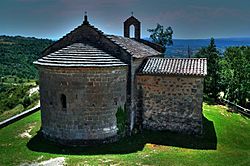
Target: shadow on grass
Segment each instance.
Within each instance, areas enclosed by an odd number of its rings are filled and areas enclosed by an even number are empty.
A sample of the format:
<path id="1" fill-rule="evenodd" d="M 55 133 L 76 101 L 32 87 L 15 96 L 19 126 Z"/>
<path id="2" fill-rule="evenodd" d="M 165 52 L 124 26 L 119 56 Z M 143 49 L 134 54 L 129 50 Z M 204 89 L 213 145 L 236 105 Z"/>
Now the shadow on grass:
<path id="1" fill-rule="evenodd" d="M 159 145 L 173 146 L 178 147 L 195 149 L 214 150 L 216 149 L 217 141 L 216 135 L 213 123 L 204 117 L 203 120 L 204 132 L 202 136 L 194 136 L 181 134 L 165 131 L 144 131 L 141 133 L 133 135 L 133 136 L 121 139 L 119 142 L 108 144 L 93 146 L 72 147 L 68 147 L 61 145 L 56 144 L 45 139 L 39 134 L 33 137 L 27 144 L 27 146 L 30 150 L 38 152 L 43 152 L 55 154 L 61 154 L 84 155 L 88 155 L 111 154 L 124 154 L 131 153 L 143 150 L 144 146 L 148 143 Z"/>
<path id="2" fill-rule="evenodd" d="M 203 101 L 209 105 L 215 105 L 219 104 L 217 102 L 219 101 L 217 101 L 213 98 L 212 98 L 207 95 L 203 95 Z"/>

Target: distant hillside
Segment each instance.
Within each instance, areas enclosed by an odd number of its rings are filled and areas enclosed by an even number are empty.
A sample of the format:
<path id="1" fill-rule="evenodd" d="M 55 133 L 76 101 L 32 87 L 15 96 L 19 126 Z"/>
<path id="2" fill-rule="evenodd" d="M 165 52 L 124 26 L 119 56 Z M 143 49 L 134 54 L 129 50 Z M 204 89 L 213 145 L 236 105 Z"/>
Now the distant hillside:
<path id="1" fill-rule="evenodd" d="M 188 57 L 188 47 L 190 48 L 191 54 L 195 54 L 200 48 L 208 46 L 210 39 L 173 39 L 173 46 L 168 46 L 166 52 L 166 56 L 169 57 Z M 218 38 L 214 40 L 218 50 L 222 53 L 226 50 L 227 47 L 234 46 L 250 46 L 250 38 Z M 147 40 L 151 41 L 151 39 L 149 38 L 145 38 L 145 40 Z"/>
<path id="2" fill-rule="evenodd" d="M 190 48 L 191 54 L 195 54 L 201 47 L 204 47 L 208 45 L 210 41 L 210 39 L 174 39 L 173 41 L 174 45 L 172 46 L 167 47 L 166 55 L 169 57 L 187 57 L 188 55 L 188 47 Z M 215 39 L 215 43 L 218 49 L 221 53 L 223 53 L 227 47 L 234 46 L 250 46 L 250 38 L 228 38 L 222 39 Z"/>
<path id="3" fill-rule="evenodd" d="M 41 52 L 47 47 L 53 43 L 53 41 L 48 39 L 40 39 L 28 37 L 14 36 L 16 37 L 4 36 L 0 36 L 0 77 L 8 76 L 9 75 L 13 75 L 17 76 L 21 78 L 36 78 L 37 76 L 37 71 L 32 63 L 33 61 L 37 59 Z"/>
<path id="4" fill-rule="evenodd" d="M 26 37 L 16 36 L 12 37 L 8 36 L 0 36 L 0 78 L 6 76 L 14 75 L 20 78 L 37 78 L 37 71 L 32 63 L 34 61 L 35 61 L 43 50 L 54 42 L 54 41 L 47 39 L 39 39 L 32 37 Z M 166 53 L 167 57 L 188 57 L 188 46 L 190 49 L 192 54 L 196 53 L 201 47 L 206 47 L 209 43 L 210 39 L 173 39 L 174 45 L 167 47 Z M 250 38 L 228 38 L 226 39 L 215 39 L 217 47 L 221 52 L 225 51 L 226 47 L 233 46 L 250 46 Z M 149 40 L 149 38 L 146 39 Z"/>

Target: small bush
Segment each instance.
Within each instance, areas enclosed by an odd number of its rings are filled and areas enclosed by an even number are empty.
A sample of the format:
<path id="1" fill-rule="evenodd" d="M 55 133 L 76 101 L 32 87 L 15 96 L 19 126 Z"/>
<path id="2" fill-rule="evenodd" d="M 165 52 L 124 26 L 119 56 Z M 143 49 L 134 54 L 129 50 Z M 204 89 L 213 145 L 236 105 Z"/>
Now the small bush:
<path id="1" fill-rule="evenodd" d="M 124 133 L 126 130 L 128 119 L 128 115 L 126 111 L 126 110 L 121 107 L 120 106 L 117 110 L 116 117 L 117 121 L 118 135 L 123 134 L 124 134 Z"/>
<path id="2" fill-rule="evenodd" d="M 29 96 L 25 96 L 22 103 L 25 108 L 29 106 L 31 104 L 31 100 Z"/>

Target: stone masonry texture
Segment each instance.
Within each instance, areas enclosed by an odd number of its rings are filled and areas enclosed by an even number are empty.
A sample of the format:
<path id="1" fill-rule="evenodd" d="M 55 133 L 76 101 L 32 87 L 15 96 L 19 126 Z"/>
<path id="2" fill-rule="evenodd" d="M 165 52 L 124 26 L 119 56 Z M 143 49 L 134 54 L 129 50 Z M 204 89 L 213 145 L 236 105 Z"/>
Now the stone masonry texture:
<path id="1" fill-rule="evenodd" d="M 116 137 L 117 133 L 116 111 L 119 107 L 123 108 L 126 102 L 127 67 L 80 68 L 49 68 L 39 67 L 40 85 L 40 94 L 42 118 L 42 133 L 44 136 L 62 143 L 68 143 L 77 142 L 81 144 L 86 141 L 107 140 L 110 138 Z M 66 108 L 63 108 L 62 99 L 62 95 L 66 95 Z"/>
<path id="2" fill-rule="evenodd" d="M 198 135 L 202 133 L 202 116 L 203 82 L 203 77 L 186 76 L 182 76 L 160 75 L 137 75 L 137 93 L 138 97 L 137 102 L 137 119 L 141 120 L 143 129 L 160 130 L 171 130 L 169 131 Z"/>
<path id="3" fill-rule="evenodd" d="M 112 142 L 125 135 L 118 136 L 117 120 L 116 115 L 118 108 L 125 108 L 128 117 L 126 126 L 127 134 L 138 129 L 163 130 L 192 134 L 201 134 L 202 130 L 202 112 L 203 76 L 191 75 L 176 75 L 149 73 L 145 74 L 140 72 L 140 68 L 143 67 L 145 60 L 150 57 L 162 56 L 160 52 L 165 51 L 159 46 L 144 40 L 140 38 L 140 22 L 132 16 L 124 22 L 124 32 L 125 36 L 129 37 L 129 26 L 135 25 L 135 40 L 127 38 L 111 35 L 106 35 L 102 32 L 87 22 L 87 17 L 82 24 L 64 36 L 44 51 L 41 56 L 45 56 L 76 43 L 87 44 L 99 49 L 118 59 L 128 66 L 105 67 L 103 66 L 95 67 L 85 66 L 75 67 L 36 65 L 39 71 L 41 111 L 41 117 L 42 121 L 41 132 L 45 137 L 58 143 L 70 145 L 106 143 Z"/>

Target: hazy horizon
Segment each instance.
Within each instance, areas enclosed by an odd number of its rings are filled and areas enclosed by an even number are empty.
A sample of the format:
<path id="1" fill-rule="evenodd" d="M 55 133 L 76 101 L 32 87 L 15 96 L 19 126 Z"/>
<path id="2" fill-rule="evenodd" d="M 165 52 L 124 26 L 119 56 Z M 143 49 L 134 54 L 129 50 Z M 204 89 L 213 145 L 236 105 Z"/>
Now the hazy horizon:
<path id="1" fill-rule="evenodd" d="M 0 36 L 5 36 L 16 37 L 20 36 L 21 37 L 34 38 L 32 37 L 39 39 L 45 39 L 54 40 L 54 41 L 58 40 L 67 34 L 65 34 L 59 38 L 58 39 L 50 38 L 41 38 L 33 36 L 29 36 L 19 35 L 18 34 L 16 35 L 0 34 Z M 226 39 L 224 40 L 231 39 L 235 40 L 240 39 L 242 39 L 240 40 L 245 39 L 250 40 L 250 36 L 248 37 L 224 37 L 218 38 L 214 37 L 213 38 L 217 40 Z M 206 38 L 174 38 L 173 36 L 173 40 L 210 40 L 212 37 Z M 151 38 L 148 36 L 146 37 L 141 37 L 144 39 Z M 118 35 L 121 36 L 123 35 Z"/>
<path id="2" fill-rule="evenodd" d="M 234 38 L 250 37 L 249 31 L 250 27 L 249 17 L 250 13 L 249 7 L 250 1 L 240 0 L 236 1 L 230 0 L 223 0 L 219 1 L 215 0 L 206 1 L 194 0 L 181 0 L 177 1 L 173 0 L 159 0 L 155 1 L 149 0 L 92 0 L 91 2 L 86 0 L 74 0 L 70 1 L 64 0 L 4 0 L 0 2 L 0 19 L 1 23 L 0 30 L 0 34 L 14 36 L 12 35 L 28 36 L 40 38 L 45 38 L 58 39 L 69 32 L 82 23 L 84 12 L 88 11 L 88 18 L 91 24 L 103 31 L 104 33 L 118 35 L 122 36 L 123 32 L 123 22 L 130 16 L 133 10 L 134 16 L 140 20 L 142 25 L 142 38 L 150 36 L 146 29 L 156 27 L 157 22 L 165 27 L 172 26 L 174 33 L 172 38 L 181 39 L 206 39 L 211 37 L 218 38 L 227 38 L 236 37 Z"/>

